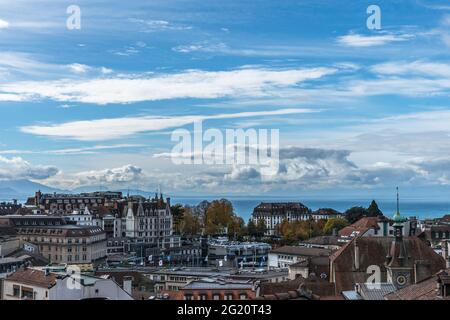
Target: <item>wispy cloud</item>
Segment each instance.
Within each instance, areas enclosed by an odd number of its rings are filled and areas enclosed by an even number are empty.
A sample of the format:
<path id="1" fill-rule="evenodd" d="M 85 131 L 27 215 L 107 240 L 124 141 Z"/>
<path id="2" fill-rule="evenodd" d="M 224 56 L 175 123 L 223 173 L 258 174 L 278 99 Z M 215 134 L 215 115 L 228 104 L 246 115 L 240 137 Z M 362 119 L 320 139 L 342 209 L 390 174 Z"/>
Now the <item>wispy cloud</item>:
<path id="1" fill-rule="evenodd" d="M 436 1 L 422 0 L 418 0 L 417 3 L 422 6 L 429 9 L 440 10 L 450 10 L 450 5 L 449 5 L 443 1 Z"/>
<path id="2" fill-rule="evenodd" d="M 408 62 L 410 61 L 402 61 L 388 62 L 375 65 L 370 68 L 373 72 L 380 74 L 387 75 L 420 75 L 438 77 L 446 77 L 450 78 L 450 64 L 441 62 L 432 62 L 423 60 Z"/>
<path id="3" fill-rule="evenodd" d="M 88 121 L 80 121 L 70 122 L 48 126 L 28 126 L 20 128 L 22 132 L 43 136 L 65 138 L 79 140 L 90 141 L 114 139 L 128 136 L 144 132 L 157 131 L 184 126 L 192 123 L 196 121 L 253 117 L 257 117 L 277 115 L 286 115 L 316 112 L 314 110 L 308 109 L 280 109 L 271 111 L 246 112 L 227 114 L 171 117 L 158 117 L 152 116 L 105 119 L 100 119 Z"/>
<path id="4" fill-rule="evenodd" d="M 292 87 L 303 81 L 318 79 L 336 72 L 336 68 L 320 67 L 316 68 L 280 69 L 248 68 L 228 71 L 209 71 L 193 70 L 175 74 L 166 74 L 150 76 L 144 74 L 140 76 L 99 78 L 78 80 L 66 79 L 51 81 L 28 81 L 9 83 L 0 86 L 0 94 L 16 95 L 26 99 L 46 98 L 64 102 L 76 102 L 102 104 L 117 103 L 126 103 L 184 98 L 197 98 L 201 99 L 227 97 L 252 96 L 264 96 L 284 87 Z"/>
<path id="5" fill-rule="evenodd" d="M 407 41 L 415 37 L 411 34 L 397 34 L 389 33 L 373 35 L 363 35 L 354 33 L 350 33 L 350 34 L 343 36 L 338 37 L 337 40 L 338 43 L 345 46 L 356 47 L 366 47 L 379 46 L 395 42 L 402 42 Z"/>
<path id="6" fill-rule="evenodd" d="M 3 154 L 7 155 L 8 154 L 12 155 L 13 154 L 38 154 L 61 155 L 74 155 L 95 154 L 101 151 L 105 151 L 117 149 L 141 148 L 146 146 L 142 144 L 117 144 L 115 145 L 98 145 L 90 147 L 68 148 L 64 149 L 46 150 L 0 150 L 0 155 Z"/>
<path id="7" fill-rule="evenodd" d="M 141 31 L 144 32 L 149 32 L 170 31 L 181 31 L 190 30 L 193 28 L 192 26 L 175 23 L 164 20 L 141 19 L 131 18 L 130 21 L 133 22 L 140 24 L 142 28 Z"/>
<path id="8" fill-rule="evenodd" d="M 0 70 L 8 73 L 8 79 L 12 78 L 13 80 L 32 77 L 49 79 L 50 78 L 70 78 L 82 75 L 89 76 L 108 74 L 112 72 L 112 70 L 104 67 L 94 67 L 74 62 L 69 64 L 60 64 L 43 62 L 30 54 L 21 52 L 7 52 L 0 52 Z M 0 94 L 7 94 L 1 92 Z"/>

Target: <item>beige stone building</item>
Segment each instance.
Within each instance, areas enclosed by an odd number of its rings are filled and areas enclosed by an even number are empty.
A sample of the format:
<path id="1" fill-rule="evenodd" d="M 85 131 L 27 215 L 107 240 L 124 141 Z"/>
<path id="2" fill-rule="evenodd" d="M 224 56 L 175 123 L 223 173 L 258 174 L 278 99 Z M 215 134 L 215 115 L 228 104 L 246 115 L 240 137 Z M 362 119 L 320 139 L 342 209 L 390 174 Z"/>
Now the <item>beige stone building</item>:
<path id="1" fill-rule="evenodd" d="M 102 258 L 106 257 L 107 250 L 106 245 L 106 234 L 100 227 L 92 226 L 83 226 L 68 224 L 64 219 L 57 217 L 41 216 L 34 215 L 30 216 L 7 216 L 0 218 L 0 223 L 7 224 L 14 227 L 17 232 L 17 235 L 22 242 L 28 242 L 37 246 L 40 254 L 49 259 L 50 263 L 84 264 L 91 263 Z"/>

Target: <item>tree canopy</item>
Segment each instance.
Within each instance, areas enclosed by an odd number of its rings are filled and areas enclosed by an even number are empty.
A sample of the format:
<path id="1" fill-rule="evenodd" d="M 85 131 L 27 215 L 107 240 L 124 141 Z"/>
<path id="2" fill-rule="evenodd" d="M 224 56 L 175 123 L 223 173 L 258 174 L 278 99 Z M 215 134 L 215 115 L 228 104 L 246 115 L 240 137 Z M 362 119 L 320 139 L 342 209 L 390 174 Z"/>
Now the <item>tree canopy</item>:
<path id="1" fill-rule="evenodd" d="M 356 206 L 358 207 L 353 207 L 349 209 L 345 212 L 345 216 L 349 223 L 351 223 L 351 224 L 357 221 L 363 217 L 368 216 L 368 214 L 367 209 L 363 208 L 364 207 Z"/>
<path id="2" fill-rule="evenodd" d="M 370 205 L 367 210 L 368 214 L 368 216 L 372 217 L 383 216 L 383 214 L 381 210 L 379 208 L 375 200 L 372 200 L 371 204 Z"/>
<path id="3" fill-rule="evenodd" d="M 340 218 L 331 218 L 329 219 L 328 219 L 323 229 L 324 234 L 328 235 L 332 234 L 334 229 L 337 231 L 338 231 L 350 224 L 349 223 L 346 219 Z"/>

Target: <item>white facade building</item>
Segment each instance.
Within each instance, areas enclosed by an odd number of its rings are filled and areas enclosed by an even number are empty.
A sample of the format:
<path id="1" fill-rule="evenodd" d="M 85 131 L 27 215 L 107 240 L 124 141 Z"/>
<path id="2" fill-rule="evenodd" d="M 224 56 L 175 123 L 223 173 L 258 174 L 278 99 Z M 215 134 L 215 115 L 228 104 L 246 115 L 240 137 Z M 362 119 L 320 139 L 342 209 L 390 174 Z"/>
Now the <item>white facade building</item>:
<path id="1" fill-rule="evenodd" d="M 302 220 L 301 221 L 309 220 L 311 217 L 311 210 L 305 206 L 301 203 L 297 202 L 289 202 L 287 203 L 262 203 L 255 207 L 252 216 L 253 222 L 257 225 L 261 220 L 265 222 L 266 230 L 265 235 L 272 236 L 277 234 L 277 226 L 285 220 L 289 222 Z"/>
<path id="2" fill-rule="evenodd" d="M 170 200 L 168 197 L 166 203 L 161 199 L 154 201 L 138 202 L 129 202 L 125 209 L 126 214 L 125 219 L 125 235 L 126 237 L 135 239 L 137 243 L 150 243 L 157 244 L 159 248 L 164 245 L 170 244 L 172 234 L 173 222 L 172 215 L 170 209 Z"/>
<path id="3" fill-rule="evenodd" d="M 332 250 L 328 249 L 320 248 L 315 248 L 299 246 L 285 246 L 278 248 L 271 251 L 268 256 L 268 267 L 273 269 L 282 268 L 287 268 L 291 265 L 309 258 L 316 257 L 327 257 L 331 254 Z"/>
<path id="4" fill-rule="evenodd" d="M 93 217 L 91 213 L 88 208 L 89 207 L 85 207 L 84 210 L 75 210 L 70 213 L 65 215 L 65 218 L 69 221 L 75 222 L 77 225 L 84 226 L 92 226 L 94 225 L 93 221 Z"/>

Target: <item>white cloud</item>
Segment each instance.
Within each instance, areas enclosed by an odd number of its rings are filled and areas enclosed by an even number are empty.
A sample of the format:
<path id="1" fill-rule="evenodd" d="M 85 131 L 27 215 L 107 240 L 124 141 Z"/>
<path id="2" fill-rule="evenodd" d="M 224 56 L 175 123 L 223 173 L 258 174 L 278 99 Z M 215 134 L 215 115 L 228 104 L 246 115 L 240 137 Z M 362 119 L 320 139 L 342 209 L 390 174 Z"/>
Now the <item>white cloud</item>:
<path id="1" fill-rule="evenodd" d="M 75 63 L 73 64 L 68 65 L 68 67 L 72 72 L 77 73 L 85 73 L 91 69 L 89 66 L 83 64 Z"/>
<path id="2" fill-rule="evenodd" d="M 0 29 L 7 29 L 9 26 L 10 25 L 9 22 L 4 20 L 0 19 Z"/>
<path id="3" fill-rule="evenodd" d="M 82 172 L 75 174 L 73 184 L 77 186 L 90 185 L 106 184 L 111 185 L 115 185 L 124 183 L 135 182 L 143 177 L 143 173 L 142 169 L 136 166 L 130 165 L 126 165 L 121 167 L 109 169 L 99 170 L 94 170 Z"/>
<path id="4" fill-rule="evenodd" d="M 311 68 L 305 69 L 272 70 L 268 69 L 241 69 L 229 71 L 207 71 L 193 70 L 175 74 L 135 77 L 98 78 L 80 81 L 65 79 L 53 81 L 24 81 L 0 85 L 0 94 L 13 94 L 30 99 L 38 98 L 47 98 L 59 101 L 103 104 L 114 103 L 126 103 L 183 98 L 211 98 L 249 96 L 263 96 L 285 87 L 291 87 L 303 81 L 318 79 L 336 72 L 336 68 Z"/>
<path id="5" fill-rule="evenodd" d="M 21 131 L 27 133 L 44 136 L 65 138 L 88 141 L 105 140 L 119 138 L 143 132 L 158 131 L 167 129 L 180 127 L 198 121 L 217 119 L 227 119 L 253 117 L 277 115 L 284 115 L 306 113 L 314 112 L 314 110 L 308 109 L 278 109 L 280 110 L 255 112 L 245 112 L 230 114 L 207 115 L 170 117 L 160 117 L 148 116 L 123 118 L 101 119 L 86 121 L 78 121 L 48 126 L 32 126 L 22 127 Z"/>
<path id="6" fill-rule="evenodd" d="M 95 154 L 101 151 L 105 151 L 117 149 L 136 148 L 140 148 L 145 147 L 145 145 L 139 144 L 117 144 L 115 145 L 97 145 L 90 147 L 68 148 L 64 149 L 44 150 L 0 150 L 0 154 L 38 154 L 61 155 L 72 155 L 91 154 Z"/>
<path id="7" fill-rule="evenodd" d="M 0 155 L 0 180 L 9 180 L 28 179 L 32 179 L 39 180 L 46 179 L 55 175 L 58 173 L 58 169 L 56 167 L 50 166 L 32 165 L 27 161 L 20 157 L 7 158 Z"/>
<path id="8" fill-rule="evenodd" d="M 62 77 L 66 79 L 82 75 L 95 76 L 113 73 L 112 70 L 104 67 L 94 67 L 79 63 L 61 64 L 48 63 L 40 61 L 30 54 L 19 52 L 0 52 L 0 71 L 7 71 L 7 80 L 17 80 L 25 78 L 29 79 L 33 77 L 40 78 L 60 78 Z M 3 101 L 2 96 L 8 101 L 12 100 L 12 95 L 16 96 L 15 100 L 23 100 L 24 96 L 17 94 L 7 93 L 1 92 L 0 88 L 0 101 Z"/>
<path id="9" fill-rule="evenodd" d="M 448 63 L 435 62 L 423 61 L 414 61 L 410 62 L 406 61 L 396 61 L 394 62 L 388 62 L 380 64 L 375 65 L 370 68 L 373 72 L 386 75 L 403 75 L 407 74 L 410 75 L 421 75 L 430 76 L 445 77 L 450 78 L 450 64 Z"/>
<path id="10" fill-rule="evenodd" d="M 130 21 L 140 24 L 143 27 L 141 31 L 144 32 L 148 32 L 171 31 L 180 31 L 191 30 L 192 26 L 185 25 L 176 23 L 174 23 L 164 20 L 154 20 L 150 19 L 148 20 L 140 19 L 136 19 L 132 18 L 134 19 L 130 19 Z"/>
<path id="11" fill-rule="evenodd" d="M 338 37 L 337 40 L 338 43 L 346 46 L 355 47 L 363 47 L 380 46 L 388 43 L 397 42 L 401 42 L 409 40 L 413 38 L 414 36 L 410 34 L 391 34 L 369 35 L 364 35 L 356 34 L 352 33 L 347 35 Z"/>

